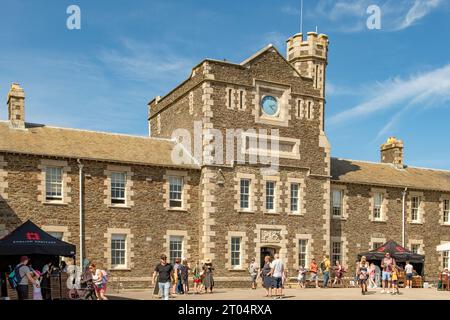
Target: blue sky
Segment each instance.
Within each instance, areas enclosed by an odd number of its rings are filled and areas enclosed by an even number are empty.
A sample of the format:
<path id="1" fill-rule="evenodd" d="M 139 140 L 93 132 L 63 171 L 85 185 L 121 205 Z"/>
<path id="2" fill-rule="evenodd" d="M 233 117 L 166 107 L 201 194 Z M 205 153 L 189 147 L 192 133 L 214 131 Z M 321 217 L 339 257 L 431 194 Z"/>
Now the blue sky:
<path id="1" fill-rule="evenodd" d="M 0 24 L 0 96 L 5 99 L 0 111 L 0 119 L 6 119 L 6 95 L 11 82 L 19 82 L 26 90 L 26 111 L 27 121 L 60 126 L 143 135 L 147 134 L 147 102 L 157 95 L 163 95 L 188 76 L 192 67 L 206 57 L 240 62 L 270 42 L 285 54 L 285 39 L 299 31 L 300 0 L 248 0 L 242 1 L 208 0 L 151 0 L 118 1 L 100 0 L 20 0 L 12 1 L 0 0 L 1 19 Z M 333 156 L 360 160 L 379 161 L 379 146 L 390 135 L 404 139 L 406 164 L 450 170 L 450 43 L 448 37 L 450 30 L 450 0 L 336 0 L 304 0 L 304 31 L 314 31 L 317 26 L 320 33 L 327 33 L 330 38 L 329 65 L 327 71 L 327 98 L 326 131 L 331 143 Z M 381 30 L 369 30 L 366 26 L 367 6 L 375 4 L 381 8 Z M 81 30 L 66 29 L 67 7 L 76 3 L 81 9 Z"/>

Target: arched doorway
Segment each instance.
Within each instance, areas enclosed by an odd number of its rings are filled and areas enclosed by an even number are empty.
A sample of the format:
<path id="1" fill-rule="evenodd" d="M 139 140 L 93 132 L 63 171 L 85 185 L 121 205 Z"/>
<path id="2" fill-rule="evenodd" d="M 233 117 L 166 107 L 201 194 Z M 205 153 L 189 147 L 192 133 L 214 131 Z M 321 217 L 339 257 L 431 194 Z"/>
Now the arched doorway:
<path id="1" fill-rule="evenodd" d="M 279 253 L 280 249 L 280 247 L 276 246 L 265 246 L 260 248 L 260 261 L 261 269 L 264 265 L 264 259 L 266 256 L 270 256 L 272 261 L 273 259 L 275 254 Z"/>

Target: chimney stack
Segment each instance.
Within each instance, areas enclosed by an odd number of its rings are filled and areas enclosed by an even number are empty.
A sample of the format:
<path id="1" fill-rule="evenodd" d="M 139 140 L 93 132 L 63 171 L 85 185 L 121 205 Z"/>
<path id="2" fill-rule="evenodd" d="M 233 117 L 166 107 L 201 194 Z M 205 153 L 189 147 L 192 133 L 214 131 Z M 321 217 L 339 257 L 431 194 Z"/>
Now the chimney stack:
<path id="1" fill-rule="evenodd" d="M 404 168 L 403 155 L 403 142 L 400 140 L 398 140 L 394 137 L 389 137 L 385 144 L 381 144 L 381 163 L 390 163 L 394 165 L 399 168 Z"/>
<path id="2" fill-rule="evenodd" d="M 12 128 L 25 129 L 25 102 L 24 104 L 25 96 L 24 91 L 18 83 L 13 83 L 8 93 L 7 106 L 8 104 L 8 119 Z"/>

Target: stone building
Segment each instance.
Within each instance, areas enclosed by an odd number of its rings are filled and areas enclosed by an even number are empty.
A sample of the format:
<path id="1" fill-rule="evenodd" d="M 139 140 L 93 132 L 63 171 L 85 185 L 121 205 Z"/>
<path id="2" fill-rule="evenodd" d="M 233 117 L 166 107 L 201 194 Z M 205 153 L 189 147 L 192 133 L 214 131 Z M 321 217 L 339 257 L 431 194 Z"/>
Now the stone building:
<path id="1" fill-rule="evenodd" d="M 391 137 L 381 148 L 381 164 L 332 158 L 325 130 L 325 80 L 328 50 L 328 36 L 311 32 L 305 38 L 300 33 L 288 39 L 286 58 L 270 45 L 239 64 L 207 59 L 195 66 L 189 78 L 163 97 L 157 97 L 148 104 L 150 138 L 54 127 L 25 122 L 25 93 L 19 85 L 13 84 L 8 95 L 8 120 L 0 122 L 0 237 L 29 218 L 54 235 L 77 245 L 79 258 L 80 254 L 109 270 L 113 279 L 125 287 L 148 285 L 152 268 L 161 252 L 165 252 L 170 258 L 184 257 L 193 262 L 209 258 L 215 263 L 215 281 L 224 286 L 239 285 L 248 280 L 247 265 L 253 256 L 259 261 L 267 254 L 279 252 L 292 276 L 300 264 L 307 266 L 313 257 L 320 259 L 327 254 L 353 269 L 357 253 L 371 249 L 391 238 L 426 256 L 425 274 L 432 278 L 449 257 L 435 252 L 436 245 L 450 241 L 450 171 L 413 168 L 403 164 L 403 143 Z M 264 154 L 276 159 L 276 167 L 264 160 Z"/>

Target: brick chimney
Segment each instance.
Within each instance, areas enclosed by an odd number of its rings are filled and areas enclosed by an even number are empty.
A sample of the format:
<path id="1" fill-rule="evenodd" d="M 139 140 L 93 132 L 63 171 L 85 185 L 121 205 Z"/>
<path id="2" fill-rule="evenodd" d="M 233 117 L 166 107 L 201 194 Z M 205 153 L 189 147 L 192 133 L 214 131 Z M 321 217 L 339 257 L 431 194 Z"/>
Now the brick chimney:
<path id="1" fill-rule="evenodd" d="M 25 102 L 24 104 L 25 96 L 24 91 L 18 83 L 13 83 L 8 93 L 7 106 L 8 104 L 8 119 L 12 128 L 25 129 Z"/>
<path id="2" fill-rule="evenodd" d="M 393 164 L 399 168 L 404 168 L 403 157 L 403 142 L 400 140 L 398 140 L 394 137 L 389 137 L 385 144 L 381 144 L 381 163 L 389 163 Z"/>

